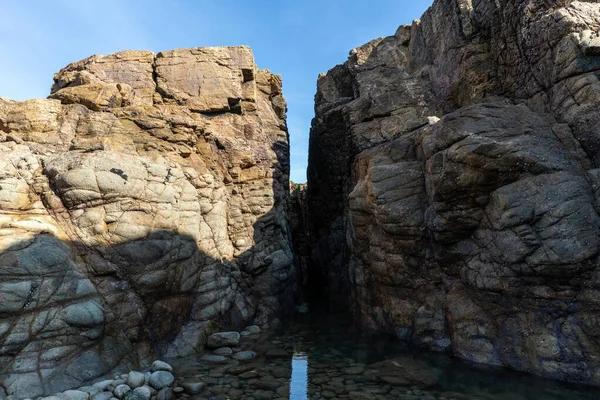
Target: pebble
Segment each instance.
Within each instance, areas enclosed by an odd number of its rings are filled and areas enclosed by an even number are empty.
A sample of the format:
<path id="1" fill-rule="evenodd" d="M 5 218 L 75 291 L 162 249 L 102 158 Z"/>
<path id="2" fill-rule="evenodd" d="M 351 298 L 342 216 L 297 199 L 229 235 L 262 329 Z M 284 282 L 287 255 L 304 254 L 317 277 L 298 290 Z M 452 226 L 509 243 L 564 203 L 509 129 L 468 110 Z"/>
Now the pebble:
<path id="1" fill-rule="evenodd" d="M 252 334 L 257 334 L 261 333 L 261 329 L 259 326 L 255 325 L 252 325 L 247 327 L 243 330 L 250 332 Z"/>
<path id="2" fill-rule="evenodd" d="M 220 347 L 222 348 L 215 349 L 212 354 L 224 356 L 230 355 L 234 352 L 233 351 L 231 347 Z"/>
<path id="3" fill-rule="evenodd" d="M 90 396 L 89 393 L 78 390 L 68 390 L 58 395 L 60 397 L 67 400 L 88 400 Z"/>
<path id="4" fill-rule="evenodd" d="M 161 370 L 162 371 L 157 371 L 152 373 L 149 379 L 149 385 L 154 388 L 158 390 L 167 387 L 171 386 L 174 382 L 174 376 L 170 372 Z"/>
<path id="5" fill-rule="evenodd" d="M 206 354 L 201 357 L 200 356 L 200 360 L 207 362 L 216 363 L 222 363 L 227 361 L 227 358 L 223 356 L 219 355 L 210 354 Z"/>
<path id="6" fill-rule="evenodd" d="M 245 361 L 250 360 L 256 357 L 257 355 L 258 354 L 253 351 L 240 351 L 240 352 L 233 354 L 232 357 L 233 358 L 240 361 Z"/>
<path id="7" fill-rule="evenodd" d="M 130 388 L 134 389 L 142 386 L 146 383 L 146 379 L 144 374 L 140 372 L 135 371 L 131 371 L 128 375 L 127 378 L 126 383 Z"/>
<path id="8" fill-rule="evenodd" d="M 196 394 L 201 392 L 204 386 L 204 382 L 198 381 L 188 381 L 180 383 L 182 384 L 179 385 L 184 389 L 186 393 L 191 394 Z"/>
<path id="9" fill-rule="evenodd" d="M 152 372 L 161 371 L 163 371 L 172 372 L 173 370 L 172 366 L 165 362 L 160 360 L 157 360 L 152 363 L 151 368 L 150 368 Z"/>
<path id="10" fill-rule="evenodd" d="M 169 388 L 163 388 L 158 392 L 156 400 L 173 400 L 175 397 L 172 390 Z"/>
<path id="11" fill-rule="evenodd" d="M 131 394 L 127 396 L 127 400 L 150 400 L 152 393 L 150 387 L 146 386 L 142 386 L 134 389 Z"/>
<path id="12" fill-rule="evenodd" d="M 240 340 L 240 334 L 237 332 L 221 332 L 210 335 L 206 343 L 207 347 L 214 349 L 222 347 L 226 347 L 237 346 Z"/>
<path id="13" fill-rule="evenodd" d="M 105 391 L 97 393 L 91 397 L 91 400 L 109 400 L 113 397 L 113 393 L 108 391 Z"/>
<path id="14" fill-rule="evenodd" d="M 123 399 L 127 393 L 131 391 L 131 388 L 125 384 L 120 384 L 115 388 L 113 392 L 114 396 L 118 398 L 119 399 Z"/>

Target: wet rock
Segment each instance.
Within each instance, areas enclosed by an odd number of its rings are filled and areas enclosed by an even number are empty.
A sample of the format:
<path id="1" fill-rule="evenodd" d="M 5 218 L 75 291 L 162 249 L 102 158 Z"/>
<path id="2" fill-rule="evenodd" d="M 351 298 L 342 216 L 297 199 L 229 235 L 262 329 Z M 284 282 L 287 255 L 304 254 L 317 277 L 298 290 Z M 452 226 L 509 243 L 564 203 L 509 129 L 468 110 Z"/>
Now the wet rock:
<path id="1" fill-rule="evenodd" d="M 205 383 L 201 381 L 185 381 L 180 383 L 180 385 L 184 390 L 187 393 L 191 395 L 200 393 L 204 387 Z"/>
<path id="2" fill-rule="evenodd" d="M 232 351 L 231 347 L 222 347 L 214 350 L 213 349 L 213 354 L 223 356 L 227 356 L 233 354 L 233 349 Z"/>
<path id="3" fill-rule="evenodd" d="M 157 371 L 152 373 L 150 377 L 148 382 L 151 387 L 158 390 L 171 386 L 174 382 L 174 376 L 170 372 L 164 371 Z"/>
<path id="4" fill-rule="evenodd" d="M 363 373 L 365 369 L 364 366 L 351 366 L 353 367 L 344 368 L 342 371 L 344 374 L 353 375 L 359 375 Z"/>
<path id="5" fill-rule="evenodd" d="M 231 358 L 241 361 L 247 361 L 253 359 L 257 356 L 257 353 L 253 351 L 239 351 L 241 352 L 234 353 Z"/>
<path id="6" fill-rule="evenodd" d="M 201 355 L 200 360 L 211 363 L 224 363 L 228 361 L 228 358 L 224 356 L 211 354 L 206 354 L 202 356 Z"/>
<path id="7" fill-rule="evenodd" d="M 240 339 L 240 334 L 237 332 L 219 332 L 221 333 L 216 333 L 209 336 L 206 346 L 213 349 L 224 347 L 238 346 Z"/>
<path id="8" fill-rule="evenodd" d="M 290 352 L 280 348 L 269 348 L 265 354 L 266 357 L 271 358 L 291 358 L 291 354 Z"/>
<path id="9" fill-rule="evenodd" d="M 176 393 L 174 390 L 178 388 L 175 388 L 172 390 L 169 388 L 164 388 L 158 391 L 156 399 L 159 400 L 173 400 L 175 397 L 174 393 Z M 181 393 L 182 392 L 177 392 L 177 393 Z"/>
<path id="10" fill-rule="evenodd" d="M 157 360 L 152 363 L 151 367 L 151 371 L 154 372 L 159 371 L 163 371 L 172 372 L 173 369 L 172 366 L 165 362 L 160 360 Z"/>
<path id="11" fill-rule="evenodd" d="M 250 333 L 251 334 L 257 334 L 261 333 L 261 328 L 258 326 L 256 325 L 253 325 L 246 327 L 244 330 Z"/>

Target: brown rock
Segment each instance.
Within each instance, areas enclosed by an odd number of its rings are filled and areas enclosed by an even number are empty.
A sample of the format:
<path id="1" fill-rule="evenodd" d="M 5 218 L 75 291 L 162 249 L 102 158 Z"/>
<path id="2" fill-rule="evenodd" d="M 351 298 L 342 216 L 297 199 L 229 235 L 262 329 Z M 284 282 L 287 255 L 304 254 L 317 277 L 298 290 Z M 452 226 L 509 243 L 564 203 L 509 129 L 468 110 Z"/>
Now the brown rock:
<path id="1" fill-rule="evenodd" d="M 291 301 L 295 285 L 286 209 L 289 201 L 289 149 L 280 79 L 267 71 L 258 71 L 248 47 L 182 49 L 160 53 L 126 51 L 107 56 L 96 56 L 71 64 L 56 74 L 50 99 L 15 102 L 0 98 L 0 132 L 6 140 L 0 143 L 0 240 L 2 268 L 0 274 L 0 363 L 3 367 L 0 384 L 14 398 L 35 397 L 77 387 L 118 367 L 149 359 L 154 354 L 149 343 L 162 343 L 160 351 L 172 356 L 185 356 L 204 344 L 218 320 L 224 330 L 238 330 L 255 322 L 262 324 Z M 261 88 L 267 81 L 268 93 Z"/>

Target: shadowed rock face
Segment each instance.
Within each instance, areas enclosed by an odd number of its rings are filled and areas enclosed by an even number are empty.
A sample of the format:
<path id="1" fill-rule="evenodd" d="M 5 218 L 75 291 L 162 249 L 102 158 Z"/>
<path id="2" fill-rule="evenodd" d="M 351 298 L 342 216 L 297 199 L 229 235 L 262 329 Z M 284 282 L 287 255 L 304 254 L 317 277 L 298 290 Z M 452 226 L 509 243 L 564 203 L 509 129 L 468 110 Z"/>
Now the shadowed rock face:
<path id="1" fill-rule="evenodd" d="M 240 328 L 252 322 L 265 323 L 289 303 L 296 288 L 290 234 L 287 218 L 289 198 L 289 148 L 280 76 L 256 68 L 251 51 L 247 46 L 174 50 L 157 54 L 141 51 L 127 51 L 104 57 L 96 56 L 71 64 L 56 74 L 50 99 L 16 102 L 0 98 L 0 358 L 0 396 L 33 397 L 66 389 L 118 369 L 150 361 L 156 352 L 172 356 L 189 354 L 205 342 L 207 334 L 218 328 Z"/>
<path id="2" fill-rule="evenodd" d="M 329 282 L 332 297 L 346 299 L 361 322 L 435 350 L 447 350 L 464 359 L 480 363 L 503 365 L 548 377 L 600 385 L 600 270 L 598 263 L 600 232 L 598 193 L 600 134 L 600 87 L 597 72 L 600 68 L 600 3 L 577 1 L 465 1 L 439 0 L 412 26 L 401 26 L 394 36 L 378 39 L 352 51 L 347 62 L 319 77 L 309 154 L 308 191 L 313 259 Z"/>

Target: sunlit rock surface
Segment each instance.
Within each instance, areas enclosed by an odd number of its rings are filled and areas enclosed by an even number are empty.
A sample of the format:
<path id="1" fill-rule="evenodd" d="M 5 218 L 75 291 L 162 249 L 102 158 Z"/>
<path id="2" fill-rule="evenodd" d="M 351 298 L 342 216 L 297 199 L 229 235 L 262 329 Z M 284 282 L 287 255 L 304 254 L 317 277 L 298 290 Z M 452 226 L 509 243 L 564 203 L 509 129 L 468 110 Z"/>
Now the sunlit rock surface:
<path id="1" fill-rule="evenodd" d="M 347 300 L 362 323 L 435 350 L 448 350 L 462 358 L 480 363 L 502 365 L 552 378 L 600 385 L 600 269 L 598 265 L 600 226 L 598 193 L 600 170 L 600 82 L 597 75 L 600 67 L 600 4 L 589 1 L 470 1 L 438 0 L 417 22 L 399 28 L 395 35 L 373 41 L 352 51 L 348 61 L 319 77 L 309 151 L 308 196 L 314 262 L 329 282 L 330 297 Z"/>
<path id="2" fill-rule="evenodd" d="M 0 98 L 0 399 L 9 394 L 21 399 L 57 392 L 111 372 L 150 361 L 156 352 L 174 356 L 192 353 L 217 328 L 241 329 L 253 322 L 263 323 L 281 310 L 290 299 L 296 287 L 287 211 L 289 200 L 289 148 L 280 76 L 258 69 L 248 47 L 189 48 L 164 52 L 126 51 L 107 56 L 95 56 L 69 65 L 55 75 L 50 98 L 18 102 Z"/>

